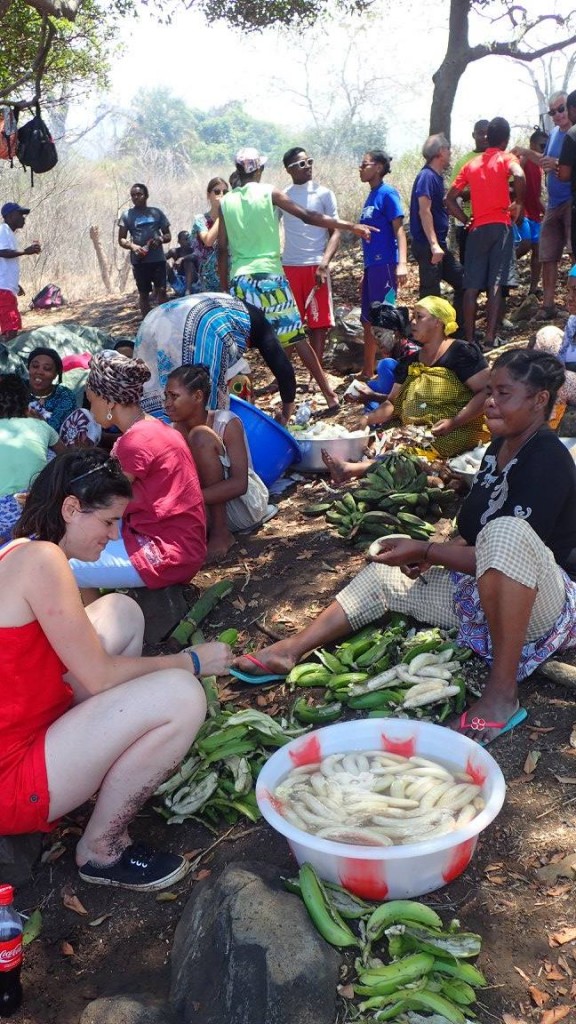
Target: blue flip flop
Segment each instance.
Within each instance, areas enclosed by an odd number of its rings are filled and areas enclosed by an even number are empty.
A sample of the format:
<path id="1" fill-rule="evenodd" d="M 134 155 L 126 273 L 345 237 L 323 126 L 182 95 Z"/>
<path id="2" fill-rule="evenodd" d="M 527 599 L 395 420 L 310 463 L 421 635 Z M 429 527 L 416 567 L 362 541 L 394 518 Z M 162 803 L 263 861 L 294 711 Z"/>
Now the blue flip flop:
<path id="1" fill-rule="evenodd" d="M 243 672 L 237 669 L 230 669 L 228 674 L 246 683 L 252 685 L 260 685 L 277 681 L 284 681 L 287 677 L 284 675 L 271 673 L 263 675 L 254 675 Z"/>
<path id="2" fill-rule="evenodd" d="M 250 685 L 259 685 L 279 681 L 284 681 L 286 678 L 286 673 L 281 674 L 273 673 L 266 673 L 259 675 L 247 673 L 237 669 L 233 668 L 229 670 L 229 674 Z M 243 656 L 248 660 L 251 661 L 260 668 L 266 668 L 254 655 L 247 654 Z"/>

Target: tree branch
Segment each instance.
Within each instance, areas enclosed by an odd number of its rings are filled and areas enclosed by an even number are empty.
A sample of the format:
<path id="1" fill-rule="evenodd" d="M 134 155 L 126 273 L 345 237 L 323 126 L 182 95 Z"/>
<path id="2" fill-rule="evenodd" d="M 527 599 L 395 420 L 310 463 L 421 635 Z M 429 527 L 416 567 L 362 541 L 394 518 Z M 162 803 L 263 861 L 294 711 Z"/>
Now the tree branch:
<path id="1" fill-rule="evenodd" d="M 8 98 L 25 85 L 34 82 L 35 90 L 34 98 L 30 102 L 15 104 L 20 107 L 31 105 L 39 99 L 41 91 L 41 81 L 45 66 L 56 31 L 54 26 L 46 16 L 42 21 L 41 35 L 37 51 L 31 67 L 25 75 L 0 91 L 0 99 Z"/>
<path id="2" fill-rule="evenodd" d="M 43 16 L 51 16 L 65 19 L 69 21 L 74 21 L 80 10 L 83 0 L 26 0 L 27 5 L 35 9 Z"/>

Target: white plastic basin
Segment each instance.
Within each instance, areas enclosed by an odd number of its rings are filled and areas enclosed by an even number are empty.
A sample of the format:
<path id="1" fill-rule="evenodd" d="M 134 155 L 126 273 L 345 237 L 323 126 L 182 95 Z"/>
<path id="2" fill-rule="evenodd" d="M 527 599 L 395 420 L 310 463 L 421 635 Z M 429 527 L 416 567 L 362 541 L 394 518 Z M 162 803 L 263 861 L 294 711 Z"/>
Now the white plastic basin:
<path id="1" fill-rule="evenodd" d="M 462 873 L 472 858 L 480 832 L 494 820 L 503 805 L 506 787 L 501 770 L 487 750 L 461 734 L 430 723 L 395 719 L 366 719 L 327 726 L 292 741 L 275 752 L 264 766 L 257 780 L 256 795 L 260 810 L 271 826 L 286 838 L 298 864 L 310 862 L 323 880 L 334 882 L 367 899 L 378 900 L 418 897 L 446 885 Z M 348 845 L 316 837 L 293 826 L 279 812 L 279 804 L 273 794 L 280 782 L 295 767 L 318 762 L 328 754 L 380 749 L 406 756 L 424 756 L 448 765 L 452 769 L 467 771 L 481 787 L 486 807 L 468 824 L 454 832 L 429 840 L 402 846 L 378 847 Z"/>

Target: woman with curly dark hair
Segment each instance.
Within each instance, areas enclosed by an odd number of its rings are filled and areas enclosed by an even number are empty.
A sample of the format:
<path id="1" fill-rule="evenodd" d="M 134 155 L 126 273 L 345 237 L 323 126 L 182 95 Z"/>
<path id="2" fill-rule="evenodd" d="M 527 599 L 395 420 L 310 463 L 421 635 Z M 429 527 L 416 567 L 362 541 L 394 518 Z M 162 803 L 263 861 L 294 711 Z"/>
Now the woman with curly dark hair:
<path id="1" fill-rule="evenodd" d="M 68 560 L 91 561 L 115 536 L 133 491 L 117 460 L 98 448 L 69 450 L 46 465 L 32 485 L 15 539 L 0 552 L 0 835 L 51 831 L 62 817 L 98 794 L 75 853 L 81 879 L 89 883 L 123 887 L 137 891 L 153 891 L 171 886 L 187 873 L 189 865 L 183 857 L 133 844 L 127 830 L 145 801 L 182 760 L 204 719 L 206 704 L 198 676 L 226 673 L 231 649 L 223 643 L 202 644 L 170 656 L 142 658 L 143 614 L 135 602 L 124 594 L 108 594 L 84 609 Z"/>

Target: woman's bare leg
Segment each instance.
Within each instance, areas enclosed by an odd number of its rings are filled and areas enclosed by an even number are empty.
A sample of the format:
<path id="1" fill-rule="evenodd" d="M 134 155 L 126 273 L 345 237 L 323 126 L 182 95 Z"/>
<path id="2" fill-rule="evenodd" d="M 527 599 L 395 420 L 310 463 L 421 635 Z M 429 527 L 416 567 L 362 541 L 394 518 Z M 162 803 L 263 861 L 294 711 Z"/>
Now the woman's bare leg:
<path id="1" fill-rule="evenodd" d="M 138 604 L 131 598 L 124 594 L 114 593 L 100 597 L 85 609 L 87 615 L 95 629 L 107 653 L 112 655 L 141 656 L 142 652 L 144 629 L 144 616 Z M 78 680 L 69 673 L 64 677 L 74 690 L 76 704 L 92 696 Z"/>
<path id="2" fill-rule="evenodd" d="M 129 843 L 128 825 L 162 780 L 174 770 L 187 752 L 205 717 L 206 703 L 201 685 L 191 673 L 173 669 L 153 673 L 133 680 L 86 700 L 65 714 L 48 729 L 45 748 L 49 790 L 51 794 L 49 820 L 53 820 L 77 808 L 98 791 L 94 810 L 77 847 L 76 859 L 79 866 L 89 861 L 100 864 L 114 863 Z"/>
<path id="3" fill-rule="evenodd" d="M 337 395 L 330 385 L 316 354 L 307 338 L 295 343 L 293 347 L 304 365 L 318 385 L 329 408 L 331 408 L 339 405 L 339 400 Z"/>
<path id="4" fill-rule="evenodd" d="M 499 570 L 491 569 L 485 572 L 478 581 L 478 591 L 490 633 L 493 651 L 493 663 L 481 698 L 467 710 L 467 722 L 475 717 L 494 722 L 506 722 L 516 711 L 518 704 L 517 674 L 522 650 L 525 641 L 537 591 L 511 579 Z M 498 735 L 498 730 L 471 730 L 467 733 L 474 739 L 485 742 Z"/>
<path id="5" fill-rule="evenodd" d="M 257 652 L 257 657 L 269 671 L 287 674 L 301 659 L 305 653 L 326 645 L 350 633 L 351 626 L 341 606 L 337 601 L 333 601 L 314 621 L 302 631 Z M 247 673 L 256 675 L 262 673 L 254 663 L 240 656 L 235 662 L 236 667 Z"/>
<path id="6" fill-rule="evenodd" d="M 375 373 L 376 347 L 376 342 L 374 338 L 371 325 L 364 321 L 363 326 L 364 339 L 363 362 L 363 367 L 361 373 L 362 377 L 369 379 L 373 378 Z"/>

